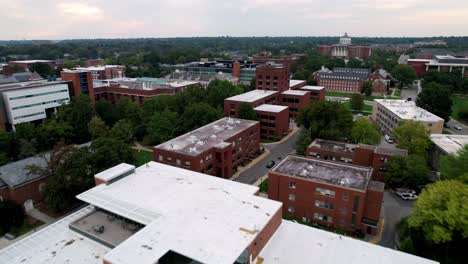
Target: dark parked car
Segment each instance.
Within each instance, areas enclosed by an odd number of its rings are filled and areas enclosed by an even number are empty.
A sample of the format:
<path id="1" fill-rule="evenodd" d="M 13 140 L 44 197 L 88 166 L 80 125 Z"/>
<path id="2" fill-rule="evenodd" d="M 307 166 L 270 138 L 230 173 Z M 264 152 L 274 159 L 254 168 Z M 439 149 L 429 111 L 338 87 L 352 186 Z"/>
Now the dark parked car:
<path id="1" fill-rule="evenodd" d="M 275 160 L 274 162 L 273 160 L 269 162 L 266 166 L 268 168 L 272 168 L 275 164 Z"/>

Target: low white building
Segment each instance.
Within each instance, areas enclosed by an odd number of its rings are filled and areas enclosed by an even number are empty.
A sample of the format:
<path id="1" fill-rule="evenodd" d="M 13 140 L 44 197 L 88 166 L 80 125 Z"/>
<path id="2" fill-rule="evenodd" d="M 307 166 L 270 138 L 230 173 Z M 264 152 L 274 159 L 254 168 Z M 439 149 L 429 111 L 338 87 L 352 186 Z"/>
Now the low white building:
<path id="1" fill-rule="evenodd" d="M 0 251 L 0 263 L 71 263 L 121 264 L 136 263 L 198 263 L 215 264 L 280 263 L 370 263 L 431 264 L 436 262 L 404 253 L 288 221 L 283 221 L 281 215 L 282 203 L 257 196 L 258 187 L 244 184 L 154 162 L 150 162 L 138 168 L 127 164 L 120 164 L 95 176 L 97 186 L 76 197 L 90 205 L 44 228 Z"/>
<path id="2" fill-rule="evenodd" d="M 428 130 L 432 134 L 441 134 L 443 129 L 444 121 L 443 119 L 422 108 L 416 106 L 414 101 L 384 99 L 383 99 L 376 99 L 374 102 L 374 106 L 372 116 L 373 121 L 378 124 L 382 131 L 389 132 L 399 125 L 400 121 L 405 120 L 411 120 L 421 122 Z"/>
<path id="3" fill-rule="evenodd" d="M 3 117 L 3 122 L 8 124 L 15 131 L 15 125 L 19 124 L 48 118 L 56 112 L 58 107 L 64 104 L 68 104 L 70 100 L 69 83 L 60 81 L 56 82 L 38 81 L 31 82 L 26 82 L 3 85 L 0 85 L 1 106 L 0 113 Z"/>

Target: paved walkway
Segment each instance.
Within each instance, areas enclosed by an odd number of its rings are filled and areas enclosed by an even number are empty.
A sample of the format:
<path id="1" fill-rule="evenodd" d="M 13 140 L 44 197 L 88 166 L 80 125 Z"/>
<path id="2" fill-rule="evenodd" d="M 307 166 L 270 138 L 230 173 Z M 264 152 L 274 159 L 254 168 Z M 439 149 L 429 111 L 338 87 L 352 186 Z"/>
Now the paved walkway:
<path id="1" fill-rule="evenodd" d="M 140 150 L 148 151 L 149 152 L 153 152 L 153 150 L 147 147 L 142 146 L 139 142 L 135 141 L 134 144 L 135 142 L 135 146 L 130 147 L 133 149 Z"/>
<path id="2" fill-rule="evenodd" d="M 55 221 L 55 219 L 45 214 L 38 210 L 39 209 L 34 208 L 34 209 L 26 211 L 26 214 L 45 223 L 45 224 L 49 224 Z"/>

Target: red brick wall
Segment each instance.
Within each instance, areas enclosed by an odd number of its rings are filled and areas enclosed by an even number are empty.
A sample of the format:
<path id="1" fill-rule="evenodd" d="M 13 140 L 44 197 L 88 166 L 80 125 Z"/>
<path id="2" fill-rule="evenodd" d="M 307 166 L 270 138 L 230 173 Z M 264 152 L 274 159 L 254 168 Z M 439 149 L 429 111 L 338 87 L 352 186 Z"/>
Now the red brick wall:
<path id="1" fill-rule="evenodd" d="M 285 66 L 280 67 L 274 66 L 263 65 L 256 68 L 256 89 L 265 90 L 271 90 L 284 91 L 289 89 L 289 68 Z"/>
<path id="2" fill-rule="evenodd" d="M 327 91 L 334 91 L 350 93 L 360 93 L 362 89 L 363 83 L 363 81 L 355 80 L 345 80 L 327 79 L 323 79 L 319 77 L 317 79 L 317 85 L 320 86 L 324 86 Z"/>
<path id="3" fill-rule="evenodd" d="M 341 158 L 353 159 L 353 164 L 354 162 L 355 154 L 353 153 L 349 153 L 332 151 L 312 146 L 308 147 L 307 150 L 306 157 L 314 157 L 315 159 L 315 156 L 311 156 L 311 152 L 317 153 L 320 154 L 320 159 L 325 159 L 326 156 L 328 160 L 340 161 L 340 157 Z M 335 159 L 331 158 L 335 156 Z"/>
<path id="4" fill-rule="evenodd" d="M 365 166 L 367 167 L 372 165 L 372 162 L 374 151 L 373 149 L 369 149 L 360 147 L 357 147 L 355 151 L 355 157 L 353 160 L 353 164 L 361 166 Z"/>
<path id="5" fill-rule="evenodd" d="M 240 78 L 240 63 L 237 61 L 233 63 L 233 68 L 232 73 L 234 77 L 239 78 Z"/>
<path id="6" fill-rule="evenodd" d="M 251 255 L 253 260 L 254 259 L 255 259 L 276 231 L 280 225 L 282 221 L 282 210 L 280 207 L 278 210 L 272 217 L 267 224 L 259 233 L 256 237 L 252 244 L 248 247 L 249 256 Z"/>
<path id="7" fill-rule="evenodd" d="M 32 199 L 34 204 L 36 204 L 42 201 L 42 194 L 39 189 L 39 185 L 43 183 L 47 183 L 47 178 L 41 178 L 25 184 L 12 189 L 6 188 L 0 189 L 0 194 L 4 200 L 12 200 L 18 204 L 23 205 L 26 200 Z"/>
<path id="8" fill-rule="evenodd" d="M 268 181 L 268 198 L 279 201 L 283 203 L 283 214 L 289 216 L 300 218 L 304 217 L 312 221 L 323 225 L 334 226 L 343 229 L 361 229 L 361 222 L 364 210 L 366 193 L 337 186 L 320 183 L 304 179 L 282 175 L 270 171 Z M 317 187 L 335 191 L 335 198 L 321 195 L 314 192 Z M 353 210 L 354 197 L 359 197 L 359 205 L 357 209 L 354 228 L 351 225 L 351 221 Z M 331 223 L 314 219 L 314 213 L 320 213 L 333 218 L 333 222 Z M 335 209 L 327 209 L 314 206 L 316 200 L 332 203 Z M 296 189 L 288 187 L 291 181 L 296 183 Z M 295 201 L 288 200 L 290 193 L 295 195 Z M 339 223 L 342 218 L 345 222 L 345 225 L 341 227 Z M 290 206 L 294 206 L 294 212 L 289 212 L 288 209 Z M 346 192 L 348 195 L 348 199 L 344 201 L 343 196 Z M 340 209 L 346 206 L 346 213 Z"/>
<path id="9" fill-rule="evenodd" d="M 331 56 L 332 54 L 332 46 L 319 46 L 319 51 L 320 55 L 325 56 Z"/>
<path id="10" fill-rule="evenodd" d="M 369 190 L 367 190 L 366 200 L 365 203 L 365 207 L 363 217 L 367 218 L 372 220 L 379 221 L 382 206 L 383 198 L 383 191 Z"/>
<path id="11" fill-rule="evenodd" d="M 73 95 L 76 96 L 80 96 L 81 94 L 80 73 L 78 72 L 61 72 L 61 79 L 65 81 L 70 81 L 72 82 L 73 90 Z M 92 76 L 91 72 L 87 72 L 86 71 L 89 94 L 90 100 L 91 98 L 91 103 L 94 104 L 95 102 L 95 93 L 93 85 Z"/>
<path id="12" fill-rule="evenodd" d="M 407 64 L 411 66 L 415 70 L 418 77 L 422 77 L 425 74 L 426 70 L 426 65 L 424 65 L 428 62 L 422 61 L 408 61 Z"/>
<path id="13" fill-rule="evenodd" d="M 260 133 L 262 138 L 277 138 L 281 137 L 289 132 L 289 110 L 287 107 L 286 109 L 278 113 L 273 112 L 261 111 L 256 110 L 258 121 L 260 121 Z M 265 119 L 260 116 L 271 117 L 275 117 L 274 121 L 268 118 Z M 274 127 L 268 126 L 268 124 L 274 125 Z"/>
<path id="14" fill-rule="evenodd" d="M 367 59 L 371 54 L 371 48 L 368 46 L 364 46 L 355 45 L 351 46 L 348 46 L 348 57 L 351 58 L 356 58 Z"/>
<path id="15" fill-rule="evenodd" d="M 387 94 L 387 85 L 383 82 L 380 80 L 375 80 L 372 85 L 372 94 L 375 95 Z"/>
<path id="16" fill-rule="evenodd" d="M 303 95 L 299 95 L 281 94 L 279 104 L 290 107 L 289 108 L 289 113 L 291 118 L 295 118 L 299 114 L 300 110 L 305 109 L 310 103 L 310 92 L 307 92 L 307 93 Z M 298 102 L 290 102 L 287 100 L 295 100 Z"/>

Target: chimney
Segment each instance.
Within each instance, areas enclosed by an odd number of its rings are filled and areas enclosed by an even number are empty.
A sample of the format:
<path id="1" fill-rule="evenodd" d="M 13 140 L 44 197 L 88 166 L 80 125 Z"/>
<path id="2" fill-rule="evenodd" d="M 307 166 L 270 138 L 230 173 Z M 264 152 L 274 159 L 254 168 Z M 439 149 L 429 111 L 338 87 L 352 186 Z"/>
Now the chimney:
<path id="1" fill-rule="evenodd" d="M 239 79 L 240 79 L 240 63 L 237 61 L 236 60 L 233 64 L 233 68 L 232 72 L 233 76 Z"/>

